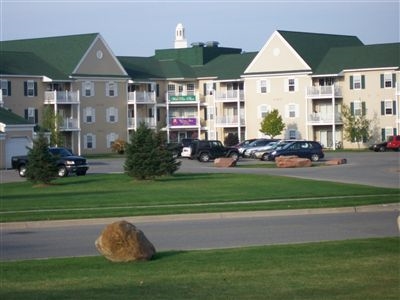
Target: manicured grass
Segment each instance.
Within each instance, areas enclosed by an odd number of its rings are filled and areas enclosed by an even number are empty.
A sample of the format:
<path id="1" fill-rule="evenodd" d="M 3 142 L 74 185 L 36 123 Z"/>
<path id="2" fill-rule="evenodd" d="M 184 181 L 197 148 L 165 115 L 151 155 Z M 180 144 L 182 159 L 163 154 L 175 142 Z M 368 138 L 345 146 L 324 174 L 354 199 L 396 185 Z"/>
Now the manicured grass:
<path id="1" fill-rule="evenodd" d="M 400 238 L 383 238 L 334 242 L 270 246 L 217 250 L 181 252 L 168 252 L 158 253 L 150 262 L 124 263 L 112 263 L 101 257 L 90 257 L 9 262 L 1 262 L 1 280 L 0 299 L 7 299 L 146 299 L 319 299 L 399 299 L 400 253 Z"/>
<path id="2" fill-rule="evenodd" d="M 136 181 L 124 174 L 95 174 L 86 176 L 62 178 L 56 180 L 51 186 L 34 186 L 28 182 L 1 184 L 0 189 L 1 198 L 0 215 L 0 222 L 19 221 L 128 216 L 209 212 L 236 211 L 330 207 L 363 205 L 398 202 L 399 189 L 393 189 L 320 181 L 264 175 L 234 174 L 178 174 L 153 181 Z"/>

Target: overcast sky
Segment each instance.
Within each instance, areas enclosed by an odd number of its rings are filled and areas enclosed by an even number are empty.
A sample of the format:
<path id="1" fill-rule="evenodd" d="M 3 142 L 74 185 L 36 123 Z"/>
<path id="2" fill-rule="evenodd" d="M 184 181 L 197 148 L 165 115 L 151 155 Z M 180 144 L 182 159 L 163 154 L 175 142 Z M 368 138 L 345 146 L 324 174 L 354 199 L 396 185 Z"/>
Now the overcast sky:
<path id="1" fill-rule="evenodd" d="M 196 42 L 218 41 L 220 46 L 241 48 L 245 51 L 259 51 L 275 30 L 284 30 L 351 35 L 357 36 L 366 44 L 399 42 L 400 0 L 310 0 L 306 1 L 294 0 L 265 1 L 205 0 L 146 1 L 124 0 L 107 1 L 93 0 L 0 0 L 0 40 L 7 40 L 90 33 L 100 33 L 116 55 L 143 56 L 152 56 L 155 49 L 173 48 L 175 28 L 178 23 L 182 23 L 185 27 L 188 44 Z"/>

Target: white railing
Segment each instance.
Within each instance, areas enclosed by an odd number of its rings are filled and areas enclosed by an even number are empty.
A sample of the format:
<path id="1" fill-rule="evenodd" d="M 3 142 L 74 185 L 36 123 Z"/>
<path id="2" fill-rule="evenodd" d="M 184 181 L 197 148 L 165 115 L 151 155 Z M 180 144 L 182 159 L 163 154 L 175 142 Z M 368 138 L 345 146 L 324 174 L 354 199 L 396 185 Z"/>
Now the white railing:
<path id="1" fill-rule="evenodd" d="M 342 123 L 341 113 L 336 113 L 334 117 L 333 114 L 327 114 L 313 113 L 308 116 L 308 123 L 315 124 L 332 124 L 334 118 L 335 124 L 340 123 Z"/>
<path id="2" fill-rule="evenodd" d="M 3 103 L 3 98 L 2 89 L 0 89 L 0 107 L 3 107 L 4 101 Z"/>
<path id="3" fill-rule="evenodd" d="M 156 99 L 155 92 L 148 92 L 134 91 L 128 93 L 128 101 L 131 101 L 135 103 L 155 103 Z"/>
<path id="4" fill-rule="evenodd" d="M 136 118 L 128 118 L 128 127 L 130 128 L 134 128 L 135 130 L 135 123 L 136 125 L 136 122 L 138 127 L 141 123 L 145 123 L 148 127 L 155 127 L 156 125 L 156 120 L 157 119 L 148 117 L 146 118 L 137 118 L 137 121 Z"/>
<path id="5" fill-rule="evenodd" d="M 45 104 L 56 104 L 54 103 L 61 104 L 66 104 L 79 103 L 80 99 L 79 95 L 79 91 L 45 91 L 45 96 L 44 94 L 45 100 Z"/>
<path id="6" fill-rule="evenodd" d="M 79 129 L 79 126 L 78 119 L 74 118 L 63 118 L 63 121 L 61 125 L 60 124 L 60 129 L 63 130 L 74 130 Z"/>
<path id="7" fill-rule="evenodd" d="M 242 117 L 237 116 L 239 115 L 234 115 L 230 116 L 220 116 L 216 118 L 216 125 L 221 127 L 222 126 L 237 126 L 239 125 L 244 126 L 245 124 L 245 119 Z M 240 125 L 239 123 L 240 121 Z"/>
<path id="8" fill-rule="evenodd" d="M 332 86 L 311 86 L 307 87 L 306 92 L 306 97 L 309 98 L 318 98 L 337 97 L 341 97 L 342 95 L 342 90 L 340 86 L 330 85 Z"/>
<path id="9" fill-rule="evenodd" d="M 242 90 L 227 90 L 229 91 L 218 92 L 216 95 L 216 101 L 231 101 L 244 100 L 244 91 Z"/>

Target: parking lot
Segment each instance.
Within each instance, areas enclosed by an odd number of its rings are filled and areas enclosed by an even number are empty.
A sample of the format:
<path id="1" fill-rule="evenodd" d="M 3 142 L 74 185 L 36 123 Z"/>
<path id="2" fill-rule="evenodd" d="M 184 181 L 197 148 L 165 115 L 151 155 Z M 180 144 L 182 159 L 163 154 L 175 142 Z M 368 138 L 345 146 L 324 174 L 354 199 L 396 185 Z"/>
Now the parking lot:
<path id="1" fill-rule="evenodd" d="M 249 159 L 240 159 L 236 168 L 216 168 L 212 162 L 206 163 L 201 163 L 195 160 L 181 159 L 182 163 L 178 173 L 207 173 L 226 172 L 248 174 L 265 174 L 321 180 L 360 184 L 374 186 L 395 188 L 399 188 L 400 184 L 400 152 L 350 152 L 325 152 L 326 157 L 322 162 L 318 163 L 320 166 L 308 168 L 296 168 L 286 169 L 245 167 L 251 165 L 268 163 L 257 160 Z M 87 175 L 103 173 L 123 173 L 124 157 L 120 158 L 106 159 L 87 159 L 90 167 Z M 20 178 L 15 170 L 0 170 L 0 183 L 25 181 L 26 179 Z M 333 166 L 323 166 L 323 162 L 335 158 L 345 158 L 348 164 Z"/>

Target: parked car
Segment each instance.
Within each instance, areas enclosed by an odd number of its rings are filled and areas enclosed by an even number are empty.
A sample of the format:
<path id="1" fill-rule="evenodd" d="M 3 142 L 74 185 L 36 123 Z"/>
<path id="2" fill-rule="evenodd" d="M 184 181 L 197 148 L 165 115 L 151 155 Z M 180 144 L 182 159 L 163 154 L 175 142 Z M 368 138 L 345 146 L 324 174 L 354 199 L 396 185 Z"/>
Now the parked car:
<path id="1" fill-rule="evenodd" d="M 231 157 L 237 161 L 239 158 L 239 153 L 237 148 L 233 147 L 225 147 L 221 141 L 215 140 L 198 140 L 192 142 L 191 147 L 191 159 L 197 159 L 202 162 L 207 162 L 213 159 L 223 157 Z"/>
<path id="2" fill-rule="evenodd" d="M 400 147 L 400 135 L 396 135 L 394 136 L 389 136 L 387 140 L 387 149 L 391 149 L 397 151 L 399 151 Z"/>
<path id="3" fill-rule="evenodd" d="M 265 146 L 270 141 L 269 139 L 261 138 L 260 139 L 256 139 L 252 141 L 249 143 L 243 145 L 238 148 L 239 152 L 239 153 L 243 158 L 246 150 L 254 147 L 261 146 Z"/>
<path id="4" fill-rule="evenodd" d="M 293 140 L 280 140 L 280 141 L 269 144 L 270 148 L 265 150 L 255 152 L 253 157 L 259 159 L 263 161 L 267 161 L 268 159 L 268 155 L 275 150 L 278 150 L 282 148 L 286 145 L 293 142 Z"/>
<path id="5" fill-rule="evenodd" d="M 58 159 L 56 162 L 58 169 L 58 177 L 64 177 L 70 174 L 74 173 L 79 176 L 85 175 L 89 167 L 85 158 L 81 156 L 74 155 L 69 149 L 61 147 L 49 147 L 49 152 Z M 28 158 L 27 154 L 22 156 L 15 156 L 11 158 L 12 168 L 17 170 L 19 175 L 22 177 L 25 177 L 27 168 Z"/>
<path id="6" fill-rule="evenodd" d="M 297 156 L 303 158 L 307 158 L 315 162 L 323 158 L 324 158 L 324 154 L 323 149 L 320 143 L 313 141 L 295 141 L 287 144 L 281 148 L 275 150 L 268 154 L 268 160 L 273 161 L 276 157 L 281 156 Z"/>
<path id="7" fill-rule="evenodd" d="M 386 141 L 384 142 L 376 143 L 370 146 L 369 145 L 369 149 L 374 151 L 377 152 L 385 152 L 387 149 L 387 143 Z"/>
<path id="8" fill-rule="evenodd" d="M 185 138 L 180 141 L 181 142 L 170 143 L 167 145 L 167 149 L 169 149 L 172 153 L 174 157 L 178 157 L 183 155 L 182 154 L 183 148 L 188 147 L 189 147 L 192 142 L 198 139 L 186 138 Z"/>
<path id="9" fill-rule="evenodd" d="M 264 140 L 258 143 L 257 142 L 253 142 L 258 145 L 252 145 L 253 143 L 244 151 L 243 156 L 243 157 L 250 158 L 254 158 L 254 153 L 257 151 L 261 151 L 265 150 L 266 151 L 272 149 L 273 147 L 279 140 L 275 139 L 272 139 L 268 140 Z"/>

